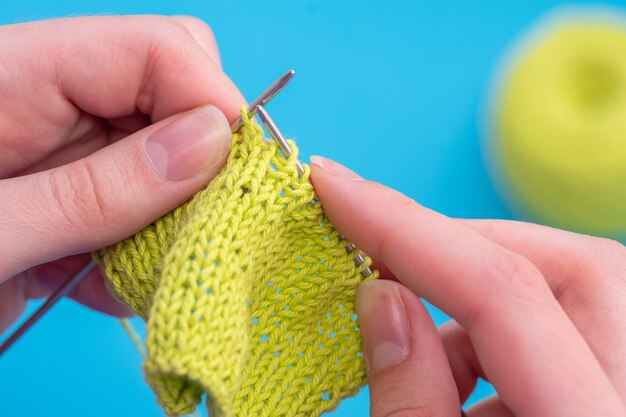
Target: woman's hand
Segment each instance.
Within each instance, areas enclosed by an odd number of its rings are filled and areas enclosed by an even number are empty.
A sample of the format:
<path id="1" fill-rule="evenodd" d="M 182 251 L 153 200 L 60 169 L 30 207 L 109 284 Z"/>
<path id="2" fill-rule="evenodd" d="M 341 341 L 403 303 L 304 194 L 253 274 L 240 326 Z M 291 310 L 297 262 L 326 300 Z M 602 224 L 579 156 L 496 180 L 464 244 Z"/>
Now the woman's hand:
<path id="1" fill-rule="evenodd" d="M 23 309 L 27 298 L 45 296 L 85 262 L 89 252 L 128 237 L 186 200 L 210 181 L 224 163 L 230 143 L 229 120 L 234 120 L 244 99 L 221 69 L 218 50 L 210 29 L 201 21 L 188 17 L 134 16 L 108 16 L 54 20 L 0 27 L 0 247 L 0 333 Z M 120 315 L 129 313 L 109 296 L 98 273 L 94 272 L 74 291 L 73 296 L 93 308 Z"/>
<path id="2" fill-rule="evenodd" d="M 380 262 L 382 277 L 400 281 L 380 280 L 364 283 L 357 291 L 357 305 L 370 387 L 372 416 L 450 417 L 460 415 L 460 407 L 474 389 L 478 376 L 488 379 L 499 393 L 471 409 L 467 416 L 626 416 L 626 248 L 617 242 L 518 222 L 451 219 L 427 209 L 391 189 L 359 178 L 355 173 L 327 159 L 312 158 L 312 180 L 329 218 L 351 241 Z M 417 296 L 423 297 L 456 319 L 437 330 Z"/>

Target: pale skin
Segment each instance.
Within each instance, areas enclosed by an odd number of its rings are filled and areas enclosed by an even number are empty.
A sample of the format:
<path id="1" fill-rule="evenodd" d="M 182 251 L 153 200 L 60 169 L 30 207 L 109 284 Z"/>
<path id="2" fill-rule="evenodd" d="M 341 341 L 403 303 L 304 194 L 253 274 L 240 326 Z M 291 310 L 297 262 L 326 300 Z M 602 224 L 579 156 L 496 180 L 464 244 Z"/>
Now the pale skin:
<path id="1" fill-rule="evenodd" d="M 312 181 L 329 218 L 343 234 L 376 260 L 383 279 L 360 285 L 356 299 L 374 417 L 459 417 L 461 404 L 471 394 L 478 377 L 487 378 L 499 393 L 469 410 L 467 416 L 626 416 L 626 248 L 617 242 L 519 222 L 451 219 L 432 211 L 393 190 L 361 178 L 343 166 L 324 158 L 312 158 Z M 228 122 L 236 118 L 243 97 L 221 69 L 218 50 L 210 29 L 197 19 L 182 17 L 135 16 L 78 18 L 0 27 L 0 57 L 7 63 L 0 77 L 0 200 L 0 332 L 22 312 L 27 299 L 45 296 L 88 258 L 87 253 L 128 237 L 189 198 L 213 178 L 226 158 L 230 137 Z M 73 292 L 72 298 L 100 311 L 121 317 L 130 313 L 109 296 L 97 271 Z M 434 304 L 455 319 L 437 330 L 418 296 Z"/>
<path id="2" fill-rule="evenodd" d="M 227 120 L 235 120 L 244 101 L 238 90 L 222 71 L 217 46 L 211 31 L 203 22 L 189 17 L 120 16 L 75 18 L 5 26 L 0 27 L 0 58 L 7 63 L 0 72 L 0 232 L 3 237 L 0 243 L 0 330 L 7 327 L 22 311 L 26 299 L 45 296 L 88 259 L 87 253 L 131 235 L 182 203 L 211 180 L 225 160 L 230 142 Z M 205 168 L 183 180 L 170 181 L 156 171 L 144 150 L 148 137 L 195 109 L 199 120 L 185 129 L 195 131 L 203 147 L 193 154 Z M 71 296 L 95 309 L 115 315 L 128 315 L 128 311 L 109 296 L 98 273 L 93 273 Z M 212 105 L 222 110 L 203 115 L 202 106 Z"/>
<path id="3" fill-rule="evenodd" d="M 626 416 L 626 372 L 626 248 L 618 242 L 519 222 L 451 219 L 421 206 L 398 192 L 361 178 L 350 170 L 330 160 L 313 158 L 312 181 L 329 218 L 348 238 L 378 261 L 384 280 L 362 284 L 357 293 L 357 309 L 362 330 L 371 398 L 372 416 L 457 416 L 461 403 L 469 396 L 479 376 L 488 379 L 499 393 L 468 411 L 467 416 Z M 436 329 L 417 296 L 425 298 L 455 320 Z M 376 345 L 399 339 L 389 328 L 398 329 L 407 326 L 409 345 L 405 351 L 384 349 L 382 358 Z"/>

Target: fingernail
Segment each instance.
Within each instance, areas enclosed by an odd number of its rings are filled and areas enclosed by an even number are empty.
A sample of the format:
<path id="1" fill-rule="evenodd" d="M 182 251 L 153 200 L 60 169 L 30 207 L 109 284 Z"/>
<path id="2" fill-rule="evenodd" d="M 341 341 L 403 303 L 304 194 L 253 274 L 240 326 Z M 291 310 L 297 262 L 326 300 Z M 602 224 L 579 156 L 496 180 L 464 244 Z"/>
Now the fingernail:
<path id="1" fill-rule="evenodd" d="M 316 165 L 325 172 L 331 175 L 347 179 L 353 180 L 357 180 L 362 179 L 358 174 L 342 165 L 332 160 L 319 156 L 311 156 L 310 159 L 312 165 Z"/>
<path id="2" fill-rule="evenodd" d="M 361 284 L 357 290 L 356 299 L 356 308 L 363 341 L 363 345 L 366 361 L 370 369 L 375 372 L 380 371 L 403 362 L 409 354 L 411 343 L 411 339 L 406 312 L 398 290 L 395 284 L 389 281 L 376 279 Z"/>
<path id="3" fill-rule="evenodd" d="M 231 137 L 230 127 L 225 117 L 216 107 L 208 105 L 189 112 L 150 136 L 145 143 L 145 151 L 152 165 L 158 174 L 165 179 L 172 181 L 180 181 L 194 176 L 200 173 L 222 165 L 225 160 L 230 143 Z"/>

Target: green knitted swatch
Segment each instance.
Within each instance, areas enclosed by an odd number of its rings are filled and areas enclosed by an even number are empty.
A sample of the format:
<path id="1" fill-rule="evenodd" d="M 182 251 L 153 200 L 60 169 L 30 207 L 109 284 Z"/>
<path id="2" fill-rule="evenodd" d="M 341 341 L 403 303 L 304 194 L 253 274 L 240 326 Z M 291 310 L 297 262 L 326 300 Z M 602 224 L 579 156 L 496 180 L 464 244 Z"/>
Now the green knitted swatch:
<path id="1" fill-rule="evenodd" d="M 133 236 L 105 249 L 99 260 L 110 290 L 115 297 L 129 306 L 147 322 L 145 374 L 160 403 L 169 415 L 176 416 L 192 412 L 205 392 L 211 416 L 313 416 L 335 408 L 344 397 L 355 394 L 366 381 L 354 304 L 355 289 L 364 279 L 360 272 L 372 263 L 369 259 L 358 268 L 354 262 L 355 252 L 347 252 L 346 243 L 326 218 L 308 180 L 310 168 L 305 165 L 305 174 L 299 177 L 296 167 L 298 151 L 292 141 L 293 153 L 287 160 L 272 141 L 264 142 L 262 129 L 243 112 L 244 125 L 233 137 L 231 154 L 222 172 L 191 200 Z"/>

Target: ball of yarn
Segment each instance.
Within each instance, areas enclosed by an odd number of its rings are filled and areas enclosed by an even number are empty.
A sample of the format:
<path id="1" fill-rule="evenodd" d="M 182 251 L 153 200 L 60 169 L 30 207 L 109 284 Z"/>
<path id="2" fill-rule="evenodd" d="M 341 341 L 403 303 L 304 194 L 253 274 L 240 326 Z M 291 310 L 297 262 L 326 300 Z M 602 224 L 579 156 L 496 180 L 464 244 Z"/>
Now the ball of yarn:
<path id="1" fill-rule="evenodd" d="M 521 42 L 510 56 L 501 75 L 491 109 L 489 153 L 496 168 L 499 184 L 515 207 L 530 219 L 558 227 L 592 234 L 626 238 L 626 20 L 605 12 L 599 13 L 577 13 L 550 19 L 537 27 Z"/>

